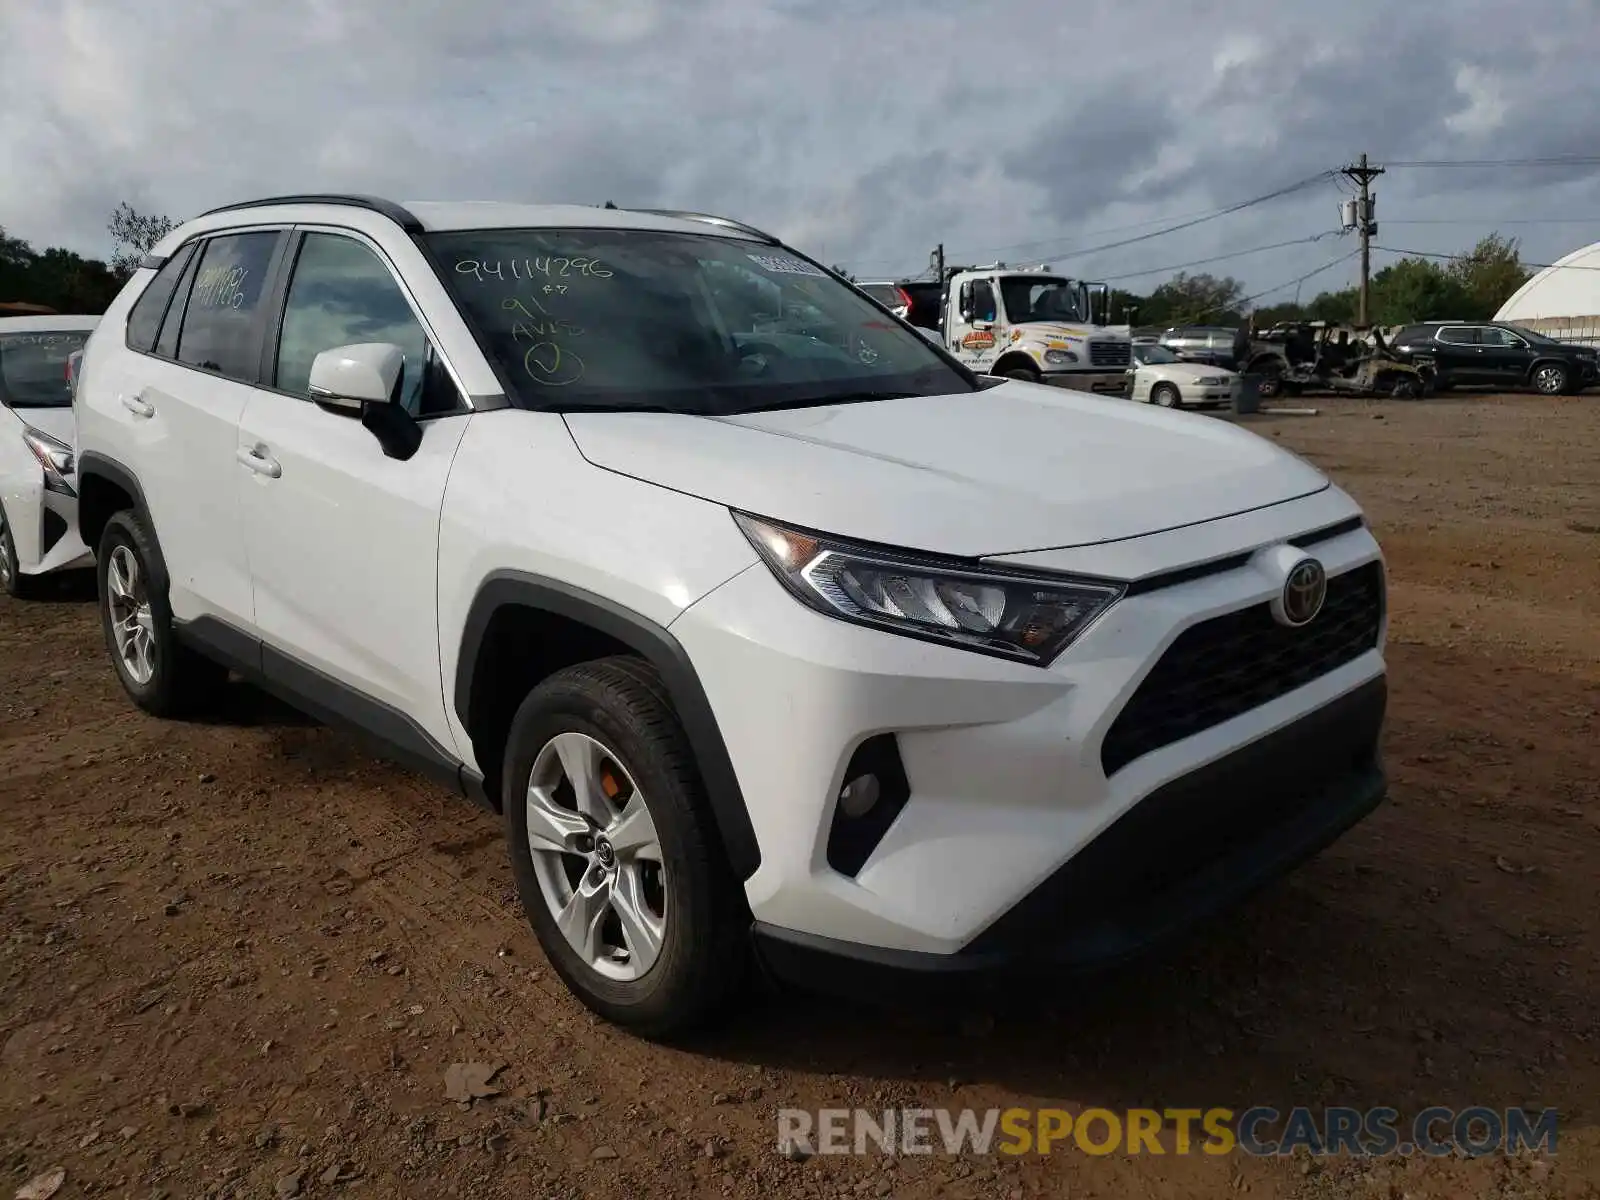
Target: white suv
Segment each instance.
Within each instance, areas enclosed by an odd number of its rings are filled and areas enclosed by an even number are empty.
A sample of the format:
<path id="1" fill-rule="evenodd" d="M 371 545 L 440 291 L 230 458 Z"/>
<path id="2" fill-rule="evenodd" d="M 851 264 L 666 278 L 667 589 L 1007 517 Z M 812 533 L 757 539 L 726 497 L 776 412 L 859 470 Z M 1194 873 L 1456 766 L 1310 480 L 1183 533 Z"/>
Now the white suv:
<path id="1" fill-rule="evenodd" d="M 521 898 L 554 968 L 593 1010 L 652 1036 L 678 1031 L 716 1012 L 757 962 L 781 977 L 859 986 L 1102 963 L 1132 953 L 1288 868 L 1374 808 L 1385 790 L 1377 743 L 1386 703 L 1382 556 L 1355 503 L 1304 461 L 1231 424 L 976 375 L 807 257 L 748 226 L 696 214 L 303 195 L 237 206 L 192 219 L 162 241 L 109 310 L 88 348 L 79 393 L 81 529 L 97 553 L 106 639 L 127 692 L 148 712 L 172 715 L 201 703 L 230 668 L 381 742 L 503 814 Z"/>

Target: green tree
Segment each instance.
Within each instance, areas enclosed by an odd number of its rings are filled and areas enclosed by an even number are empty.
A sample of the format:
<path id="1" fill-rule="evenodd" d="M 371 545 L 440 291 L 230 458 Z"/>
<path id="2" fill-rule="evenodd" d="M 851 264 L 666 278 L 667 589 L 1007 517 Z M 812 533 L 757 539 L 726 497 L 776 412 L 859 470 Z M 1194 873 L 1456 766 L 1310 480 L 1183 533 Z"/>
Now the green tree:
<path id="1" fill-rule="evenodd" d="M 125 201 L 115 210 L 108 225 L 113 241 L 113 253 L 110 262 L 112 271 L 125 278 L 133 273 L 140 261 L 176 224 L 169 216 L 155 214 L 141 214 Z"/>
<path id="2" fill-rule="evenodd" d="M 1310 320 L 1344 323 L 1351 323 L 1355 321 L 1358 304 L 1357 289 L 1347 288 L 1339 291 L 1318 293 L 1305 308 L 1305 319 Z"/>
<path id="3" fill-rule="evenodd" d="M 1198 322 L 1224 324 L 1242 321 L 1242 311 L 1245 292 L 1243 285 L 1231 277 L 1218 278 L 1208 273 L 1191 275 L 1181 272 L 1153 290 L 1139 318 L 1141 323 L 1167 325 Z"/>
<path id="4" fill-rule="evenodd" d="M 1520 259 L 1519 240 L 1512 238 L 1504 238 L 1496 231 L 1481 239 L 1469 253 L 1454 260 L 1448 267 L 1447 274 L 1461 289 L 1466 306 L 1459 315 L 1471 319 L 1490 319 L 1509 298 L 1532 276 Z"/>
<path id="5" fill-rule="evenodd" d="M 1480 315 L 1473 311 L 1474 303 L 1468 291 L 1454 274 L 1431 261 L 1409 256 L 1384 268 L 1372 278 L 1370 312 L 1374 325 L 1393 325 L 1433 319 L 1470 319 Z"/>

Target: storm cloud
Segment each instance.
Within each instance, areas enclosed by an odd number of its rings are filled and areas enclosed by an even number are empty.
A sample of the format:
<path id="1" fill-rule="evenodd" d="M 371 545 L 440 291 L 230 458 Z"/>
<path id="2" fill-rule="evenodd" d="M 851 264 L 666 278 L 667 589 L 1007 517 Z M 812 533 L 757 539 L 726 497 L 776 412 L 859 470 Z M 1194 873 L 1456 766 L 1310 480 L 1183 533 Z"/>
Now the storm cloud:
<path id="1" fill-rule="evenodd" d="M 725 213 L 771 229 L 816 255 L 869 276 L 920 272 L 938 242 L 954 261 L 1039 260 L 1097 276 L 1119 275 L 1333 230 L 1341 191 L 1332 180 L 1238 214 L 1098 254 L 1088 250 L 1284 186 L 1368 152 L 1377 161 L 1535 158 L 1600 153 L 1600 77 L 1591 60 L 1600 14 L 1593 0 L 1454 1 L 1446 10 L 1359 0 L 1332 7 L 1303 0 L 1237 0 L 1224 4 L 1026 2 L 826 4 L 816 0 L 548 0 L 512 5 L 476 0 L 173 0 L 137 7 L 120 0 L 5 0 L 0 19 L 0 226 L 36 244 L 107 253 L 106 219 L 119 200 L 180 218 L 219 204 L 282 192 L 355 190 L 402 198 L 472 198 L 685 207 Z M 1395 168 L 1378 182 L 1380 243 L 1448 253 L 1497 227 L 1523 239 L 1525 257 L 1541 262 L 1600 237 L 1600 167 Z M 1333 237 L 1210 267 L 1266 289 L 1349 249 Z M 1348 283 L 1348 263 L 1316 279 L 1317 288 Z"/>

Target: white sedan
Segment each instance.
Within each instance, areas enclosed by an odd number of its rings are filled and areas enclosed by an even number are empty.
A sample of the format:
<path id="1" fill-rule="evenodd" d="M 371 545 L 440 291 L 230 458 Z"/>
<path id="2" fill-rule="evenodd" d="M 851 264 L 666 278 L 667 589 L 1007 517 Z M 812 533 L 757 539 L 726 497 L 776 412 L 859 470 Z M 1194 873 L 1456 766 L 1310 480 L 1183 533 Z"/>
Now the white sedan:
<path id="1" fill-rule="evenodd" d="M 1182 361 L 1170 350 L 1157 344 L 1134 344 L 1133 349 L 1134 364 L 1131 399 L 1175 408 L 1191 405 L 1199 406 L 1230 403 L 1240 382 L 1238 373 L 1219 367 Z"/>
<path id="2" fill-rule="evenodd" d="M 87 567 L 94 560 L 78 536 L 72 393 L 74 359 L 98 321 L 98 317 L 63 315 L 0 319 L 0 592 L 15 596 L 27 593 L 37 577 L 59 570 Z"/>

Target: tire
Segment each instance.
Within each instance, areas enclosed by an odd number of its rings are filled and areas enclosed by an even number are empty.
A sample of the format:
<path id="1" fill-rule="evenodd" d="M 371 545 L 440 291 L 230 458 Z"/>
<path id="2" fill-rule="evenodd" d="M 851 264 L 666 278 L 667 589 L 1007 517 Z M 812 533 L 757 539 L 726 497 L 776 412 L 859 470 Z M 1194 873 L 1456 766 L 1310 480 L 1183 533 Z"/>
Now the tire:
<path id="1" fill-rule="evenodd" d="M 1162 382 L 1152 388 L 1150 395 L 1151 402 L 1159 406 L 1169 408 L 1181 408 L 1181 397 L 1178 389 L 1174 384 Z"/>
<path id="2" fill-rule="evenodd" d="M 640 658 L 614 657 L 573 666 L 544 680 L 524 699 L 513 720 L 504 759 L 503 807 L 511 861 L 522 905 L 553 968 L 582 1003 L 605 1019 L 647 1038 L 674 1038 L 706 1025 L 722 1014 L 750 977 L 749 914 L 739 884 L 726 864 L 692 751 L 658 674 Z M 612 846 L 604 835 L 623 833 L 624 817 L 628 829 L 644 829 L 654 848 L 634 853 Z M 558 914 L 587 898 L 594 917 L 570 938 Z M 580 814 L 568 762 L 592 780 L 588 814 Z M 536 852 L 529 828 L 545 829 L 547 838 Z M 640 804 L 647 822 L 641 825 L 629 803 Z M 559 831 L 561 850 L 548 834 Z"/>
<path id="3" fill-rule="evenodd" d="M 1269 371 L 1261 375 L 1258 391 L 1259 397 L 1264 400 L 1276 399 L 1283 390 L 1283 382 L 1279 373 Z"/>
<path id="4" fill-rule="evenodd" d="M 1041 374 L 1032 368 L 1023 366 L 1009 368 L 1002 373 L 1003 377 L 1034 383 L 1039 383 L 1043 380 Z"/>
<path id="5" fill-rule="evenodd" d="M 1571 373 L 1565 365 L 1551 362 L 1537 364 L 1533 369 L 1530 380 L 1537 392 L 1542 395 L 1552 396 L 1564 394 L 1570 389 Z"/>
<path id="6" fill-rule="evenodd" d="M 37 592 L 36 579 L 22 574 L 17 558 L 14 537 L 3 507 L 0 507 L 0 591 L 15 599 L 31 598 Z"/>
<path id="7" fill-rule="evenodd" d="M 1404 375 L 1393 376 L 1389 383 L 1389 393 L 1392 398 L 1402 400 L 1412 400 L 1421 399 L 1423 392 L 1422 385 L 1415 377 Z"/>
<path id="8" fill-rule="evenodd" d="M 213 701 L 227 678 L 227 669 L 197 654 L 176 639 L 166 589 L 153 586 L 150 564 L 155 561 L 152 540 L 141 519 L 126 509 L 113 515 L 104 529 L 96 554 L 96 579 L 103 630 L 115 670 L 126 692 L 137 706 L 153 716 L 168 718 L 189 715 Z"/>

